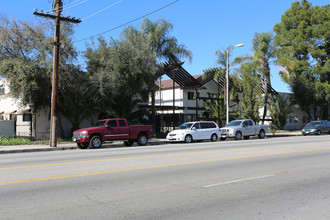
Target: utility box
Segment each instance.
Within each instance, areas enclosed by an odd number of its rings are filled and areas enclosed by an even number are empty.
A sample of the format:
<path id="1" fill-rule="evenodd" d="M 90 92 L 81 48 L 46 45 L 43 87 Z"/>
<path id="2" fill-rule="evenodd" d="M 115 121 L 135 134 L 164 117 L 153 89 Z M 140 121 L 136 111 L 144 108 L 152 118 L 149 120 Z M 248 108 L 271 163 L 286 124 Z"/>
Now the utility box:
<path id="1" fill-rule="evenodd" d="M 0 120 L 0 136 L 10 137 L 14 137 L 15 133 L 15 121 L 13 120 Z"/>

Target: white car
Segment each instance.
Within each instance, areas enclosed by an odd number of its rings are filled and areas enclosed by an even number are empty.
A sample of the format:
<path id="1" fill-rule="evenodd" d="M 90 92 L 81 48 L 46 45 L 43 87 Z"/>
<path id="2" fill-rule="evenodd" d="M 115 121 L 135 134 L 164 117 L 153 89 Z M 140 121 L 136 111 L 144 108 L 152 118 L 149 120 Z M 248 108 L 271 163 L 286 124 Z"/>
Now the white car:
<path id="1" fill-rule="evenodd" d="M 217 141 L 218 139 L 221 135 L 219 128 L 217 124 L 211 121 L 199 121 L 195 122 L 188 122 L 184 123 L 181 125 L 175 130 L 169 133 L 168 132 L 167 138 L 166 136 L 167 141 L 174 142 L 182 142 L 190 143 L 194 141 L 195 140 L 204 140 Z"/>

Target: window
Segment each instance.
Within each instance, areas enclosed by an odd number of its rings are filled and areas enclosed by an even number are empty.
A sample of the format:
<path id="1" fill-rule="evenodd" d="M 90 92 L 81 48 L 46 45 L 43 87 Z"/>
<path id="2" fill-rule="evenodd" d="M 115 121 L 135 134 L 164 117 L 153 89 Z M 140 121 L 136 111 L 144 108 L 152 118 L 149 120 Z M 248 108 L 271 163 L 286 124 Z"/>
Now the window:
<path id="1" fill-rule="evenodd" d="M 326 127 L 330 127 L 330 121 L 326 121 Z"/>
<path id="2" fill-rule="evenodd" d="M 200 129 L 200 124 L 199 123 L 195 123 L 193 126 L 193 128 L 198 129 Z"/>
<path id="3" fill-rule="evenodd" d="M 213 123 L 201 123 L 201 128 L 204 129 L 212 128 L 216 128 L 216 125 Z"/>
<path id="4" fill-rule="evenodd" d="M 119 124 L 119 127 L 126 127 L 126 123 L 125 120 L 118 120 Z"/>
<path id="5" fill-rule="evenodd" d="M 253 126 L 253 124 L 252 120 L 249 120 L 248 122 L 248 126 Z"/>
<path id="6" fill-rule="evenodd" d="M 298 121 L 298 117 L 294 116 L 290 116 L 289 119 L 289 123 L 297 123 Z"/>
<path id="7" fill-rule="evenodd" d="M 111 120 L 107 123 L 107 127 L 117 127 L 117 121 L 115 120 Z"/>
<path id="8" fill-rule="evenodd" d="M 103 127 L 106 121 L 105 120 L 101 120 L 97 122 L 94 124 L 94 127 Z"/>
<path id="9" fill-rule="evenodd" d="M 195 92 L 189 92 L 187 93 L 188 97 L 188 100 L 196 100 Z M 197 97 L 199 97 L 199 93 L 197 93 Z"/>
<path id="10" fill-rule="evenodd" d="M 23 121 L 27 122 L 28 121 L 32 121 L 32 115 L 30 114 L 23 114 Z"/>
<path id="11" fill-rule="evenodd" d="M 194 100 L 194 92 L 188 92 L 188 100 Z"/>
<path id="12" fill-rule="evenodd" d="M 14 120 L 15 119 L 15 115 L 14 114 L 10 114 L 9 119 L 10 120 Z"/>

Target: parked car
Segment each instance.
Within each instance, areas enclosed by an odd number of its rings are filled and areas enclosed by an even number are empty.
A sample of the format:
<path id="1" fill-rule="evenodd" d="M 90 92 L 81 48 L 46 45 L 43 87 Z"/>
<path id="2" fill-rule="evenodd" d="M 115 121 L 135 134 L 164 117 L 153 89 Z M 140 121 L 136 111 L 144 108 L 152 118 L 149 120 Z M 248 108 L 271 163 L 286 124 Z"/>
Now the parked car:
<path id="1" fill-rule="evenodd" d="M 330 134 L 330 121 L 311 121 L 313 122 L 309 122 L 302 130 L 302 134 L 305 135 L 313 134 L 320 135 L 322 133 L 326 133 Z"/>
<path id="2" fill-rule="evenodd" d="M 131 146 L 136 142 L 142 146 L 148 144 L 148 139 L 152 137 L 154 133 L 153 132 L 152 125 L 133 125 L 129 126 L 126 119 L 122 118 L 117 119 L 109 119 L 99 120 L 94 126 L 90 128 L 86 128 L 74 131 L 72 141 L 77 143 L 78 147 L 82 149 L 91 148 L 99 148 L 103 145 L 101 144 L 107 142 L 119 141 L 123 141 L 126 146 Z"/>
<path id="3" fill-rule="evenodd" d="M 268 131 L 268 126 L 266 125 L 255 125 L 254 121 L 251 119 L 245 119 L 241 120 L 238 120 L 232 121 L 225 126 L 220 129 L 221 133 L 221 135 L 220 140 L 226 140 L 226 138 L 234 137 L 237 140 L 243 139 L 241 138 L 244 137 L 244 139 L 249 139 L 250 136 L 253 136 L 258 135 L 259 138 L 262 139 L 266 136 L 265 135 Z"/>
<path id="4" fill-rule="evenodd" d="M 209 140 L 214 142 L 217 141 L 220 136 L 219 126 L 215 123 L 210 121 L 198 121 L 196 122 L 187 122 L 182 124 L 175 130 L 169 133 L 168 132 L 167 138 L 166 136 L 167 141 L 174 142 L 181 142 L 190 143 L 196 140 Z"/>

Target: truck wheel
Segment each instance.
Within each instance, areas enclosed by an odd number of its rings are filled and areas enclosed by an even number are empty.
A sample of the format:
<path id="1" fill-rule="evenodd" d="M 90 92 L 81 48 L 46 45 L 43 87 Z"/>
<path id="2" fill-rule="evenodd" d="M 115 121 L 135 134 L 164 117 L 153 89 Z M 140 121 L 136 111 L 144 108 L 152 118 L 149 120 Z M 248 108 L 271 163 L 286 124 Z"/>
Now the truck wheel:
<path id="1" fill-rule="evenodd" d="M 242 138 L 242 133 L 239 131 L 237 131 L 235 135 L 235 140 L 241 140 Z"/>
<path id="2" fill-rule="evenodd" d="M 139 135 L 137 142 L 139 146 L 143 146 L 147 145 L 148 141 L 148 139 L 147 135 L 143 134 Z"/>
<path id="3" fill-rule="evenodd" d="M 127 146 L 132 146 L 134 143 L 134 141 L 130 140 L 126 141 L 124 141 L 124 144 Z"/>
<path id="4" fill-rule="evenodd" d="M 77 146 L 81 149 L 87 149 L 88 147 L 88 143 L 77 143 Z"/>
<path id="5" fill-rule="evenodd" d="M 259 135 L 258 134 L 259 139 L 261 139 L 265 138 L 265 131 L 264 130 L 260 130 Z"/>
<path id="6" fill-rule="evenodd" d="M 193 139 L 191 135 L 186 135 L 184 141 L 186 143 L 192 143 L 193 141 Z"/>
<path id="7" fill-rule="evenodd" d="M 89 144 L 90 148 L 96 149 L 101 148 L 102 144 L 102 142 L 101 137 L 97 136 L 93 136 L 90 141 Z"/>
<path id="8" fill-rule="evenodd" d="M 218 140 L 218 136 L 216 134 L 212 134 L 211 137 L 211 141 L 214 142 Z"/>
<path id="9" fill-rule="evenodd" d="M 244 136 L 244 139 L 247 140 L 251 137 L 249 136 Z"/>

